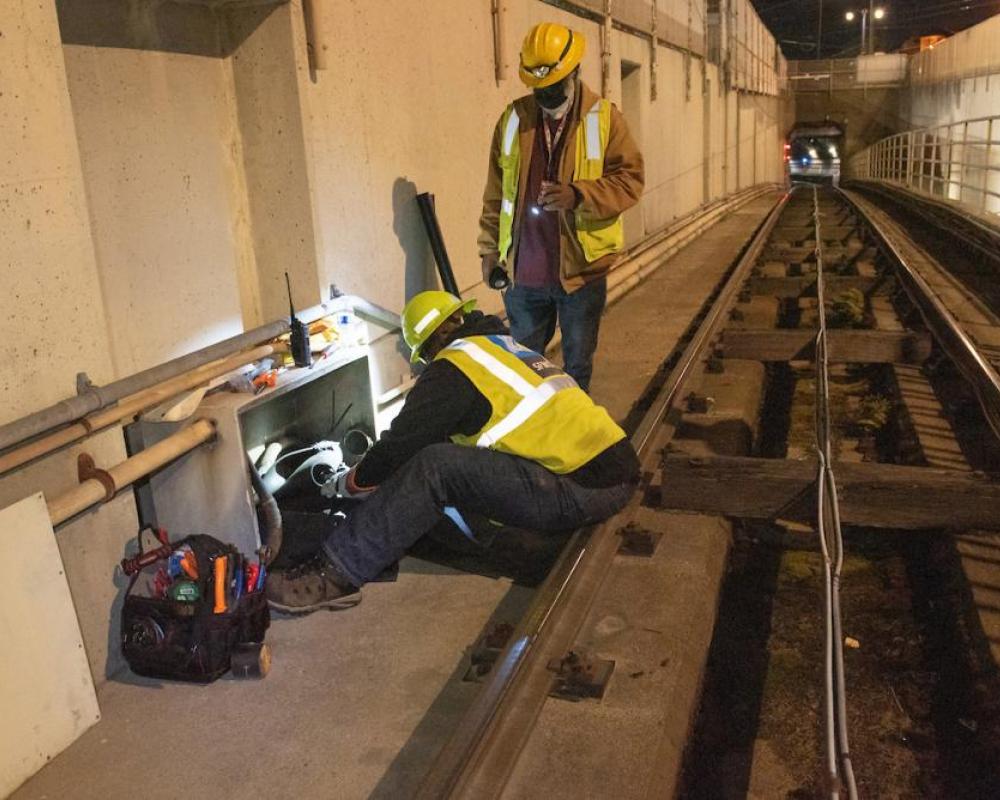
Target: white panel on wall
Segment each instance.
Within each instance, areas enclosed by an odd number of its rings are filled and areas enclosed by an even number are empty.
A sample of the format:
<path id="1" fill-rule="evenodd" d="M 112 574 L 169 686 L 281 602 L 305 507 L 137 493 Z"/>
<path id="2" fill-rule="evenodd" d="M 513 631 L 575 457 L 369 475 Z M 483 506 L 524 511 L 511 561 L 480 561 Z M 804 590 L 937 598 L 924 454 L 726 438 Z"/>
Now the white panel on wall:
<path id="1" fill-rule="evenodd" d="M 1000 15 L 996 15 L 935 45 L 933 49 L 925 50 L 913 56 L 911 67 L 911 80 L 913 84 L 928 84 L 1000 72 Z"/>
<path id="2" fill-rule="evenodd" d="M 0 797 L 10 793 L 101 718 L 76 615 L 44 497 L 38 493 L 0 511 L 0 641 L 0 703 L 5 721 L 0 726 Z"/>

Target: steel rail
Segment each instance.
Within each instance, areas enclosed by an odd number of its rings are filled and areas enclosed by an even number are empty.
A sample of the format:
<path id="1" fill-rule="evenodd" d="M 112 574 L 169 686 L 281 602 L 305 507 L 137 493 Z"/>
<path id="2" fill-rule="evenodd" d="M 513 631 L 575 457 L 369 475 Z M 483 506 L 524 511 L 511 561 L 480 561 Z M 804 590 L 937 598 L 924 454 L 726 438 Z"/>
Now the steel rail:
<path id="1" fill-rule="evenodd" d="M 825 667 L 828 753 L 828 768 L 832 766 L 835 752 L 837 769 L 832 776 L 830 796 L 839 799 L 841 786 L 852 800 L 858 797 L 848 739 L 842 627 L 839 590 L 844 550 L 830 440 L 830 420 L 822 255 L 818 199 L 814 188 L 816 232 L 817 283 L 820 329 L 817 339 L 817 441 L 820 464 L 817 493 L 819 534 L 825 563 L 825 599 L 827 663 Z M 862 218 L 885 250 L 897 264 L 900 282 L 934 337 L 973 387 L 982 408 L 995 433 L 1000 437 L 1000 375 L 907 256 L 888 215 L 848 192 L 838 189 L 838 193 Z"/>
<path id="2" fill-rule="evenodd" d="M 1000 225 L 980 219 L 959 206 L 954 202 L 949 203 L 919 190 L 899 184 L 867 179 L 852 179 L 846 183 L 849 188 L 864 189 L 892 202 L 904 205 L 910 211 L 939 228 L 945 229 L 945 224 L 934 216 L 933 211 L 950 217 L 955 227 L 947 227 L 948 233 L 993 262 L 1000 261 Z M 966 232 L 959 232 L 958 227 L 966 227 Z M 980 239 L 974 238 L 973 233 L 980 235 Z"/>
<path id="3" fill-rule="evenodd" d="M 547 668 L 550 658 L 560 658 L 568 652 L 598 590 L 609 571 L 619 542 L 617 532 L 634 510 L 635 503 L 602 524 L 575 532 L 491 671 L 487 681 L 426 774 L 416 797 L 423 799 L 453 797 L 482 798 L 499 796 L 552 686 L 553 675 Z M 682 386 L 734 304 L 740 287 L 760 254 L 788 199 L 788 192 L 779 199 L 733 267 L 728 272 L 701 324 L 630 439 L 644 462 L 656 455 L 650 451 L 651 437 L 679 397 Z"/>
<path id="4" fill-rule="evenodd" d="M 979 349 L 977 345 L 923 277 L 912 264 L 887 226 L 884 212 L 876 209 L 866 209 L 868 202 L 856 197 L 853 193 L 837 189 L 866 221 L 883 247 L 900 266 L 898 273 L 905 291 L 918 310 L 931 333 L 972 386 L 982 409 L 996 436 L 1000 439 L 1000 374 Z"/>
<path id="5" fill-rule="evenodd" d="M 631 514 L 635 504 L 599 526 L 575 532 L 478 694 L 429 769 L 417 793 L 417 798 L 487 798 L 500 796 L 546 700 L 553 678 L 547 662 L 568 652 L 610 567 L 618 543 L 616 532 Z M 837 619 L 840 613 L 839 576 L 844 553 L 827 426 L 820 460 L 824 467 L 817 488 L 817 499 L 827 518 L 821 525 L 830 528 L 832 539 L 823 538 L 830 565 L 826 605 L 828 610 L 829 683 L 838 688 L 830 694 L 828 705 L 836 749 L 833 790 L 857 797 L 847 737 L 842 628 Z M 660 429 L 732 304 L 752 264 L 756 261 L 790 196 L 786 193 L 755 233 L 743 255 L 725 277 L 704 320 L 690 340 L 631 439 L 644 463 Z M 902 265 L 906 261 L 872 218 L 846 193 L 840 192 Z M 981 365 L 991 368 L 945 308 L 940 309 Z M 920 277 L 907 271 L 924 289 L 935 306 L 941 305 Z M 821 238 L 817 227 L 818 265 L 822 257 Z M 1000 378 L 995 385 L 1000 398 Z"/>

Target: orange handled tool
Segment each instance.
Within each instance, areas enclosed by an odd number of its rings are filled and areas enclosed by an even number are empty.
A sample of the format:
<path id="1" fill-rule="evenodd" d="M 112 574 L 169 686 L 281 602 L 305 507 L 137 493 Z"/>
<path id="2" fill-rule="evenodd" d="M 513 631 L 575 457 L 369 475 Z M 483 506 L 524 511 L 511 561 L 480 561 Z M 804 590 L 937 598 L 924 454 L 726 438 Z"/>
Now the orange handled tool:
<path id="1" fill-rule="evenodd" d="M 185 551 L 181 559 L 180 566 L 187 576 L 192 579 L 197 580 L 198 576 L 197 561 L 193 552 L 189 551 Z"/>
<path id="2" fill-rule="evenodd" d="M 266 388 L 275 388 L 279 372 L 276 368 L 265 372 L 253 379 L 252 384 L 255 389 L 255 393 L 262 391 Z"/>
<path id="3" fill-rule="evenodd" d="M 215 600 L 214 609 L 214 613 L 218 614 L 223 613 L 227 610 L 226 595 L 227 556 L 218 556 L 214 562 L 214 596 Z"/>

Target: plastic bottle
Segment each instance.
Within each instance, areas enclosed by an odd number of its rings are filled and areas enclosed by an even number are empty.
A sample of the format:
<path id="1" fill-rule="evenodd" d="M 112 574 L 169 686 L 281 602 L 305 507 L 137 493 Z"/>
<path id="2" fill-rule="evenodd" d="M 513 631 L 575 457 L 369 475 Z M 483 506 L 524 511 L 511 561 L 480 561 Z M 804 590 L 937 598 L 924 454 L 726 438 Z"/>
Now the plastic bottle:
<path id="1" fill-rule="evenodd" d="M 340 338 L 341 345 L 347 347 L 362 346 L 367 344 L 367 333 L 365 323 L 349 310 L 341 310 L 334 313 L 334 326 Z"/>

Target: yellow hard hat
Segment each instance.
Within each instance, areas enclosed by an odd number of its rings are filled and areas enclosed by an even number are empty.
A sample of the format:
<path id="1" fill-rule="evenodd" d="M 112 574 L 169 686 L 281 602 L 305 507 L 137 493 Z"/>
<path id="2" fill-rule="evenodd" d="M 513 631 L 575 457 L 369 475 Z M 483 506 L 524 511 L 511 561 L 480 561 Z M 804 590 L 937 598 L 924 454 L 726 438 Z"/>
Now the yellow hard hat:
<path id="1" fill-rule="evenodd" d="M 542 88 L 553 85 L 567 76 L 579 65 L 585 50 L 585 39 L 583 35 L 559 24 L 546 22 L 534 26 L 528 33 L 522 44 L 519 72 L 522 82 L 532 88 Z"/>
<path id="2" fill-rule="evenodd" d="M 458 310 L 465 312 L 471 311 L 477 305 L 475 300 L 464 301 L 451 293 L 443 291 L 425 291 L 414 296 L 406 305 L 401 315 L 401 324 L 404 340 L 411 349 L 411 364 L 421 360 L 420 350 L 432 333 L 447 319 Z"/>

